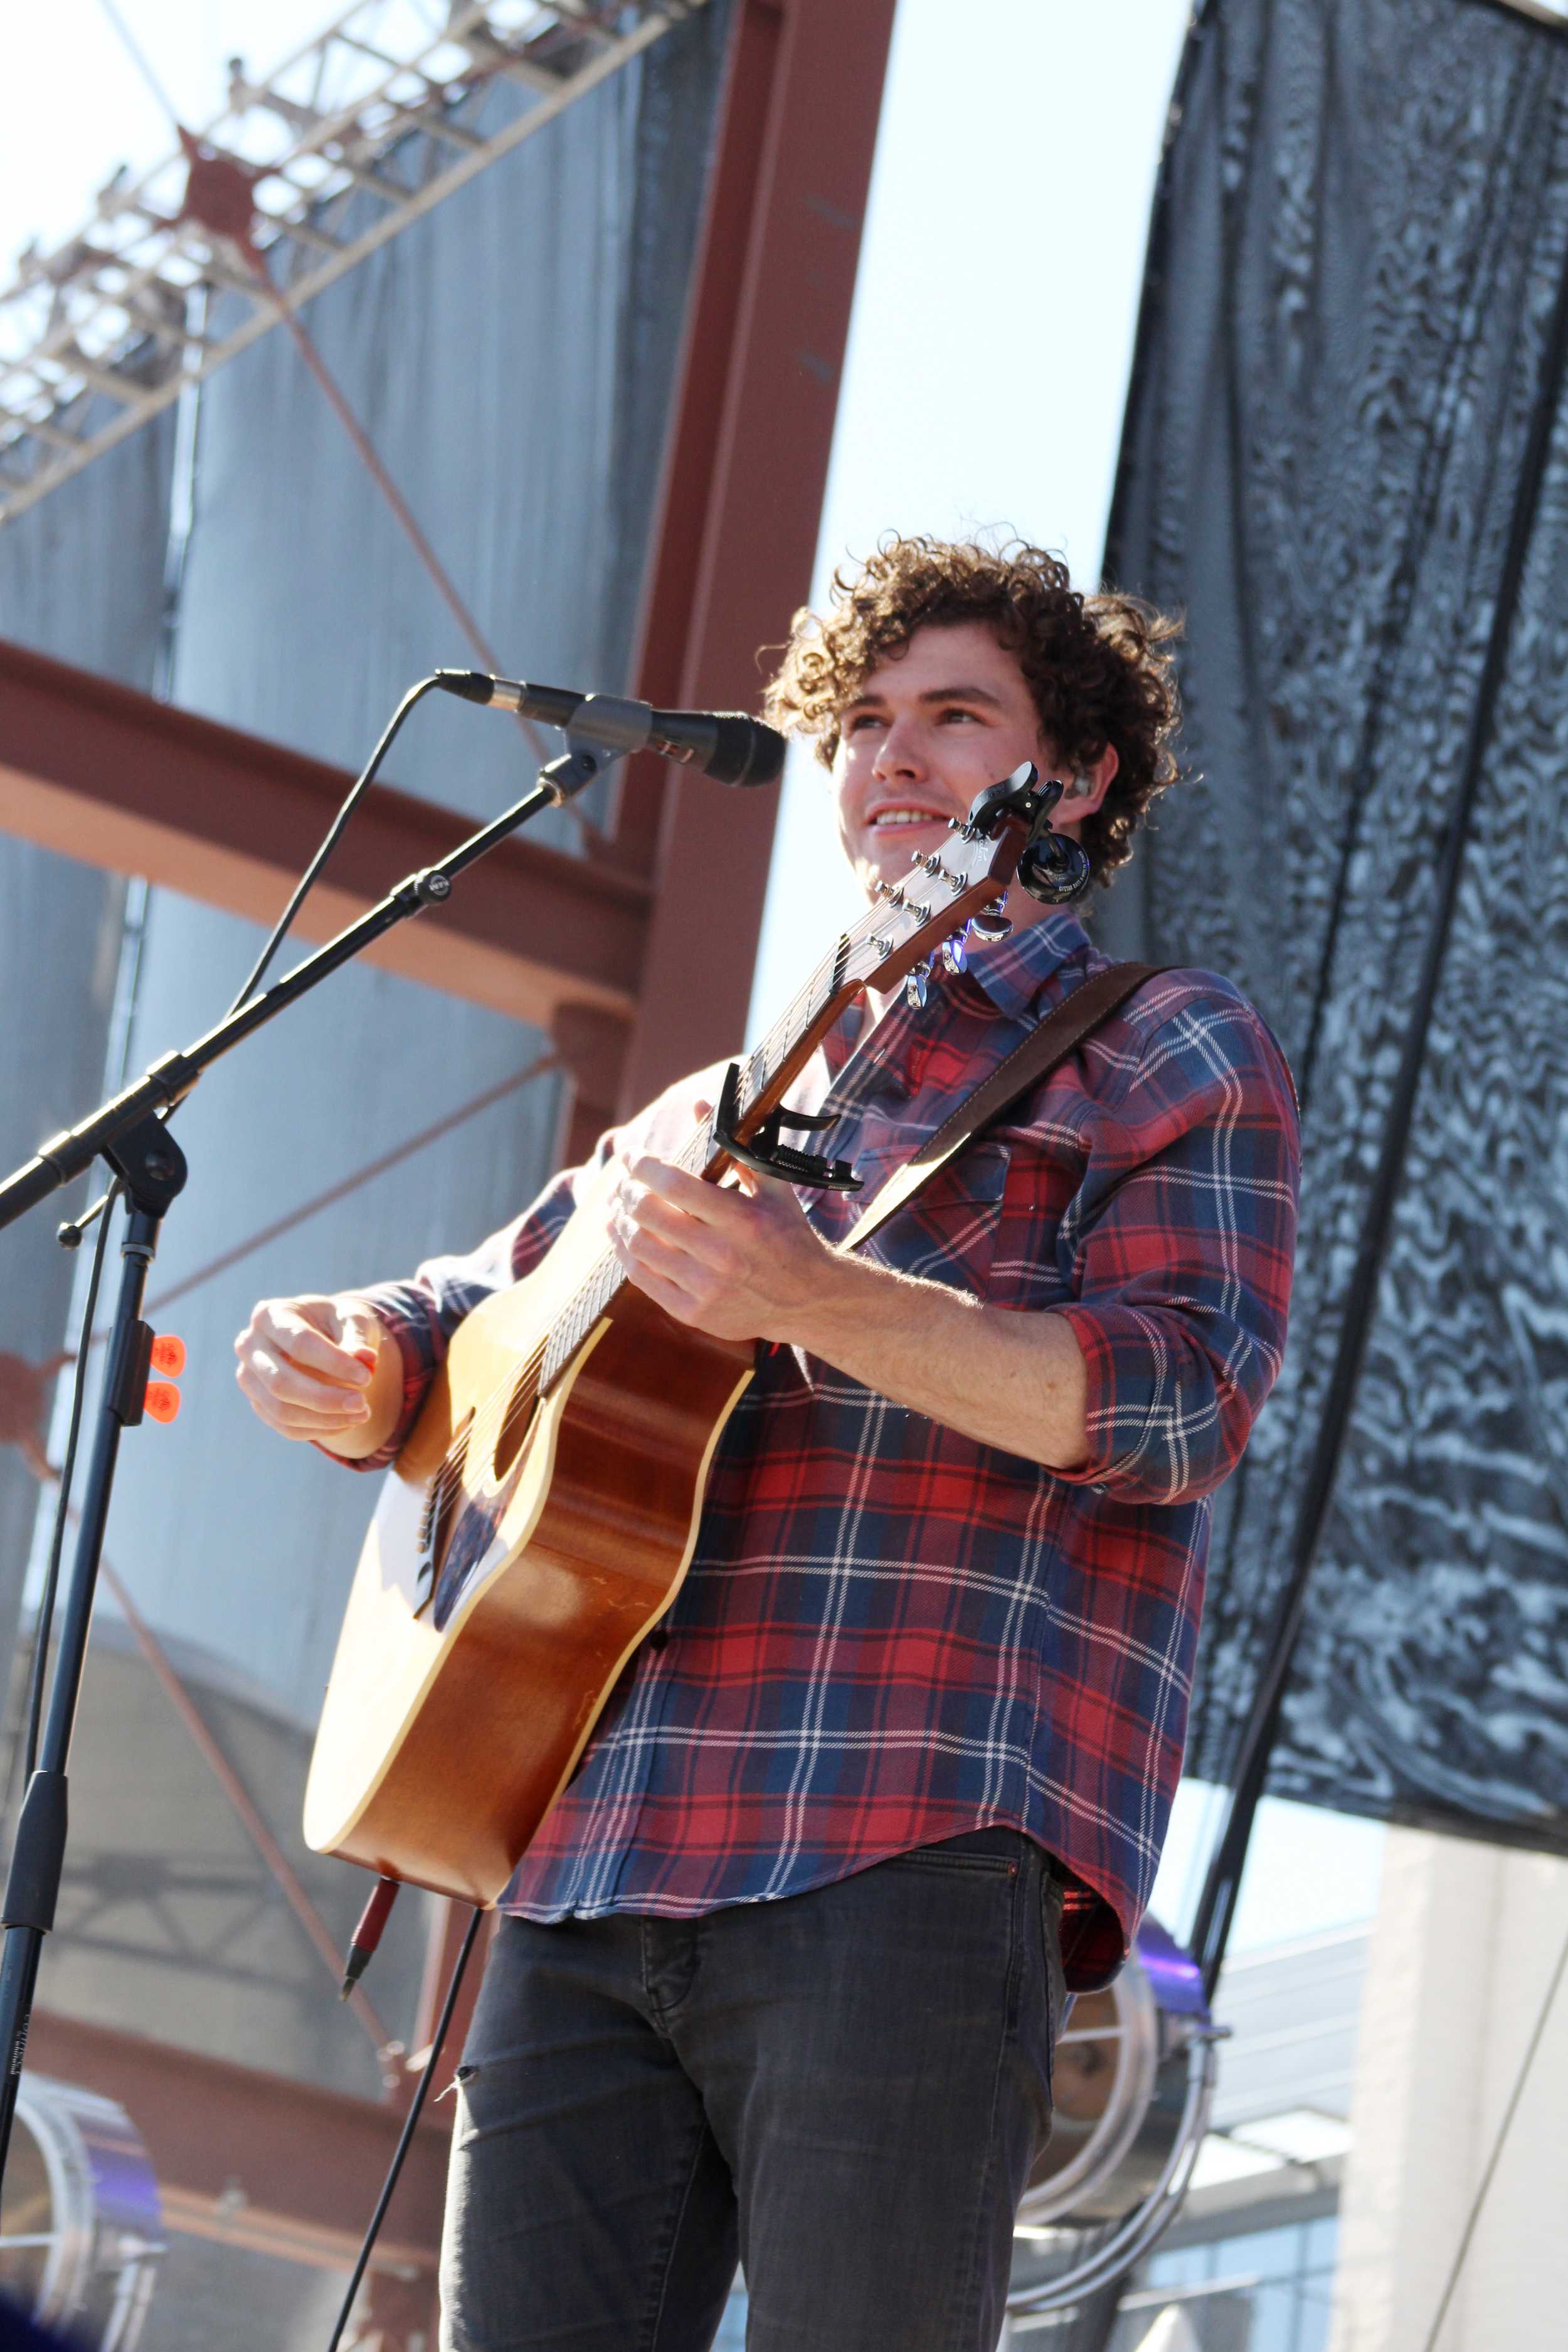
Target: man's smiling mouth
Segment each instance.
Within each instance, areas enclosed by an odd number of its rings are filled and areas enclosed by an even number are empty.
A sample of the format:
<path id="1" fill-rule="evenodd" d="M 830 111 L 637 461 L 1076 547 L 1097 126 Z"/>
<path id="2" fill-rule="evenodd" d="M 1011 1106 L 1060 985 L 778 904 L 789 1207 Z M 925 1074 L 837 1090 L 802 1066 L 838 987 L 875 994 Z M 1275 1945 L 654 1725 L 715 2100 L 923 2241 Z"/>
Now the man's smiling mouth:
<path id="1" fill-rule="evenodd" d="M 932 824 L 945 824 L 948 820 L 944 813 L 909 804 L 880 809 L 870 820 L 871 829 L 878 830 L 890 827 Z"/>

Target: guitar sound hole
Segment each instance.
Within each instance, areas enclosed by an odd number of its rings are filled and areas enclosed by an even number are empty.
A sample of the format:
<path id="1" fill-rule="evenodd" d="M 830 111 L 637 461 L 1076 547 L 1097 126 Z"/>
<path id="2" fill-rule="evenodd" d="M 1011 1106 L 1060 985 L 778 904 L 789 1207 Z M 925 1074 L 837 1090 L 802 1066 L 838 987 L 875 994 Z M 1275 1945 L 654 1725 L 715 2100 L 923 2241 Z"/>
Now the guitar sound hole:
<path id="1" fill-rule="evenodd" d="M 509 1403 L 495 1450 L 494 1475 L 498 1481 L 505 1476 L 518 1459 L 528 1438 L 538 1412 L 539 1398 L 531 1377 L 514 1392 Z"/>

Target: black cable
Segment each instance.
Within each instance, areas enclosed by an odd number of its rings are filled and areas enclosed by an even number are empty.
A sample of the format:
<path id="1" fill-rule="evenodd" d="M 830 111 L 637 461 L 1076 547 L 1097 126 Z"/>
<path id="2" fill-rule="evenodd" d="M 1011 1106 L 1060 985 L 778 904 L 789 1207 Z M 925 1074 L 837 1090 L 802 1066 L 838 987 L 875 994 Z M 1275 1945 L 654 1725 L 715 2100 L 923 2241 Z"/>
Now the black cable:
<path id="1" fill-rule="evenodd" d="M 427 2089 L 437 2063 L 484 1911 L 474 1908 L 452 1973 L 429 2053 L 374 2212 L 361 2247 L 326 2352 L 339 2352 L 339 2347 L 421 2114 Z"/>
<path id="2" fill-rule="evenodd" d="M 421 680 L 405 693 L 365 765 L 354 782 L 291 894 L 248 975 L 228 1008 L 228 1016 L 238 1010 L 253 994 L 294 922 L 303 903 L 341 838 L 349 820 L 378 772 L 398 733 L 416 705 L 430 691 L 445 686 L 442 677 L 437 673 Z M 111 1195 L 108 1191 L 75 1221 L 59 1228 L 61 1245 L 74 1249 L 89 1225 L 107 1210 Z M 158 1115 L 167 1123 L 177 1105 Z"/>
<path id="3" fill-rule="evenodd" d="M 83 1409 L 97 1302 L 119 1179 L 114 1179 L 104 1197 L 76 1353 L 68 1435 L 58 1478 L 56 1509 L 48 1563 L 35 1625 L 22 1781 L 25 1790 L 35 1770 L 41 1727 L 47 1654 Z"/>
<path id="4" fill-rule="evenodd" d="M 427 693 L 444 686 L 440 676 L 431 675 L 406 691 L 363 769 L 356 779 L 322 840 L 304 871 L 244 984 L 228 1009 L 230 1013 L 239 1009 L 254 992 L 294 921 L 300 908 L 338 843 L 353 811 L 376 775 L 395 738 L 415 707 Z"/>

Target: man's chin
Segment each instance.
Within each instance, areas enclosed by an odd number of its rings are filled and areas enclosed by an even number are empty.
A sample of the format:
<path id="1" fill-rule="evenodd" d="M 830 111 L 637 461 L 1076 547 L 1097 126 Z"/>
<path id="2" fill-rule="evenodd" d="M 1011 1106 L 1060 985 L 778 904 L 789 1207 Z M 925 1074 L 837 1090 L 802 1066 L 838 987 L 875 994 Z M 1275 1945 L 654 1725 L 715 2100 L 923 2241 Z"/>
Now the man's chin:
<path id="1" fill-rule="evenodd" d="M 928 823 L 898 826 L 890 835 L 874 836 L 860 861 L 863 874 L 892 883 L 901 882 L 907 876 L 911 860 L 940 854 L 951 835 L 947 819 L 936 818 Z"/>

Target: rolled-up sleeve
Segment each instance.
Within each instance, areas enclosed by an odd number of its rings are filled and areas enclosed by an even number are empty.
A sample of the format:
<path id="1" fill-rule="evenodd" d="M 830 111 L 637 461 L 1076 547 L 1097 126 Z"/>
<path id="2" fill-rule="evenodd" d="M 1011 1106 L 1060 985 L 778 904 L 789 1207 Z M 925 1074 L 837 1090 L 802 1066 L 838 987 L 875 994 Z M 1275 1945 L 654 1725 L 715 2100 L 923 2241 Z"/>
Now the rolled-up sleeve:
<path id="1" fill-rule="evenodd" d="M 1236 993 L 1216 982 L 1164 1021 L 1096 1113 L 1082 1182 L 1061 1228 L 1060 1249 L 1070 1261 L 1070 1299 L 1057 1308 L 1074 1329 L 1088 1370 L 1088 1458 L 1065 1476 L 1131 1500 L 1167 1503 L 1212 1492 L 1235 1466 L 1282 1360 L 1294 1246 L 1300 1150 L 1294 1093 L 1282 1054 L 1260 1019 Z"/>

